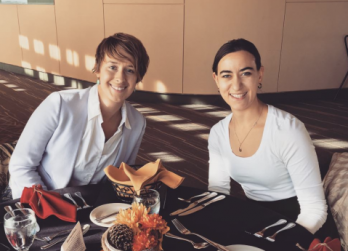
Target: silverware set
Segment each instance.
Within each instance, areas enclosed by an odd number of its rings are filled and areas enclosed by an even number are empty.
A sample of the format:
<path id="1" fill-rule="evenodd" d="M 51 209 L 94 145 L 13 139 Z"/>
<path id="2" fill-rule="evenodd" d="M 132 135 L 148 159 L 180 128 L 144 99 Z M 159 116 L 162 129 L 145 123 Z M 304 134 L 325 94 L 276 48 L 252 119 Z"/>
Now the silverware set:
<path id="1" fill-rule="evenodd" d="M 78 204 L 70 193 L 67 193 L 63 194 L 64 197 L 68 199 L 76 206 L 77 210 L 93 207 L 89 205 L 88 205 L 80 192 L 75 192 L 74 195 L 78 197 L 82 201 L 84 205 L 82 207 Z"/>
<path id="2" fill-rule="evenodd" d="M 181 209 L 179 209 L 171 213 L 170 216 L 178 215 L 179 216 L 183 216 L 191 214 L 196 212 L 204 208 L 210 204 L 216 202 L 225 198 L 225 196 L 223 195 L 217 196 L 217 193 L 215 192 L 209 193 L 211 192 L 205 192 L 205 193 L 198 195 L 192 197 L 186 200 L 181 198 L 177 198 L 180 200 L 187 202 L 191 202 L 192 199 L 199 197 L 206 196 L 196 201 L 191 203 L 188 207 Z M 200 203 L 209 199 L 213 198 L 214 196 L 215 198 L 197 207 L 196 206 Z"/>
<path id="3" fill-rule="evenodd" d="M 261 238 L 264 237 L 264 234 L 266 230 L 272 227 L 273 227 L 287 223 L 288 222 L 284 219 L 281 219 L 275 223 L 268 226 L 263 229 L 262 230 L 255 233 L 254 232 L 254 236 Z M 271 236 L 266 237 L 267 240 L 273 242 L 275 241 L 275 238 L 277 234 L 281 232 L 292 228 L 296 226 L 296 224 L 291 222 L 284 227 L 277 231 Z"/>
<path id="4" fill-rule="evenodd" d="M 65 237 L 58 239 L 57 240 L 45 245 L 44 245 L 40 247 L 43 251 L 44 250 L 53 246 L 57 244 L 57 243 L 64 242 L 67 238 L 69 236 L 65 236 Z M 84 226 L 83 224 L 82 231 L 82 235 L 85 235 L 88 231 L 90 229 L 90 225 L 89 224 L 85 224 Z M 70 233 L 71 230 L 70 229 L 68 233 Z"/>
<path id="5" fill-rule="evenodd" d="M 200 235 L 196 233 L 189 231 L 179 220 L 175 219 L 173 219 L 172 222 L 177 229 L 181 234 L 188 235 L 195 235 L 199 237 L 208 243 L 212 246 L 218 249 L 219 250 L 225 251 L 229 251 L 226 247 L 222 245 L 208 239 L 207 238 Z M 201 244 L 205 246 L 203 247 L 199 247 L 202 248 L 206 247 L 209 245 Z"/>

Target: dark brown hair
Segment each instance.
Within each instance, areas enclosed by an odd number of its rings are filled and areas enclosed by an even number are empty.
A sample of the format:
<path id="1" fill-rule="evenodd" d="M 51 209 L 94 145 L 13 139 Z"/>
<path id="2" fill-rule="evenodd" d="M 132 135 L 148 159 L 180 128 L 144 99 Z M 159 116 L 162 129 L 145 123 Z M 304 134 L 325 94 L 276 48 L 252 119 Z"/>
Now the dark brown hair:
<path id="1" fill-rule="evenodd" d="M 226 43 L 222 45 L 216 54 L 213 64 L 212 69 L 215 74 L 219 74 L 217 72 L 218 64 L 223 57 L 228 54 L 233 52 L 242 51 L 246 51 L 253 55 L 255 59 L 257 70 L 260 70 L 261 66 L 261 57 L 255 45 L 251 42 L 247 40 L 240 38 L 238 39 L 231 40 Z"/>
<path id="2" fill-rule="evenodd" d="M 147 70 L 149 63 L 149 57 L 147 53 L 145 48 L 140 40 L 133 36 L 128 34 L 122 33 L 115 33 L 114 35 L 104 38 L 97 48 L 95 58 L 95 65 L 92 71 L 95 72 L 99 72 L 102 61 L 103 62 L 105 55 L 113 57 L 125 58 L 133 63 L 137 74 L 137 82 L 140 82 L 143 78 Z M 127 53 L 133 57 L 129 58 L 121 53 L 120 52 L 120 48 L 124 50 Z"/>

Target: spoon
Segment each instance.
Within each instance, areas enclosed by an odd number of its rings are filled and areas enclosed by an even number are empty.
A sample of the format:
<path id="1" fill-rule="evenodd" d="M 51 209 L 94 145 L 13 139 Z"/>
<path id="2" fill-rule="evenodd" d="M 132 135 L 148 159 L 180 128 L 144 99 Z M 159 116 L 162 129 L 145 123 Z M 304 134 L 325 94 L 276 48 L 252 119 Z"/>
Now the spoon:
<path id="1" fill-rule="evenodd" d="M 26 215 L 27 213 L 23 210 L 24 208 L 20 202 L 16 202 L 15 205 L 18 209 L 20 209 L 23 214 Z M 40 230 L 40 228 L 37 222 L 36 223 L 36 232 L 39 232 Z"/>
<path id="2" fill-rule="evenodd" d="M 13 210 L 11 206 L 5 206 L 4 208 L 6 212 L 7 212 L 13 217 L 15 217 L 15 213 L 14 215 Z"/>
<path id="3" fill-rule="evenodd" d="M 210 245 L 206 242 L 198 243 L 196 243 L 188 239 L 182 238 L 178 236 L 174 235 L 170 233 L 166 233 L 165 236 L 172 238 L 186 241 L 191 243 L 195 249 L 202 249 L 207 247 Z"/>

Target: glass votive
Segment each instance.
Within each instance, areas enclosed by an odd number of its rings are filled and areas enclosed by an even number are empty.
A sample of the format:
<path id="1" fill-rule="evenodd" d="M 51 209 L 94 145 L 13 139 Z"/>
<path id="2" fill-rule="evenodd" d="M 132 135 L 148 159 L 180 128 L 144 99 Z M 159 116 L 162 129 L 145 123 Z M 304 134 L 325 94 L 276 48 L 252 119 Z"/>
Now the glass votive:
<path id="1" fill-rule="evenodd" d="M 133 197 L 133 202 L 136 202 L 140 204 L 143 204 L 145 207 L 150 208 L 149 214 L 159 214 L 160 208 L 160 197 L 159 192 L 153 189 L 140 189 L 142 190 L 135 191 Z"/>

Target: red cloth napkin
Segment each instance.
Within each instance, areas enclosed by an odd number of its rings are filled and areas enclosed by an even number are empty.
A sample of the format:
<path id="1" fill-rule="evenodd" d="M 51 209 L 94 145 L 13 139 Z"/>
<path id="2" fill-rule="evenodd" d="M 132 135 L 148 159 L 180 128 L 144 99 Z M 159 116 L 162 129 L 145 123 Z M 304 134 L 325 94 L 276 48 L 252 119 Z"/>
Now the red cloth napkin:
<path id="1" fill-rule="evenodd" d="M 332 237 L 327 237 L 322 244 L 318 238 L 314 239 L 309 248 L 310 251 L 339 251 L 341 250 L 341 246 L 340 242 L 338 238 L 332 239 L 330 238 Z"/>
<path id="2" fill-rule="evenodd" d="M 20 201 L 21 203 L 25 203 L 29 204 L 37 216 L 42 219 L 45 219 L 50 216 L 53 215 L 64 221 L 72 222 L 76 222 L 76 206 L 73 205 L 63 200 L 60 194 L 56 192 L 48 191 L 43 190 L 41 184 L 37 185 L 34 185 L 30 188 L 24 188 Z"/>

